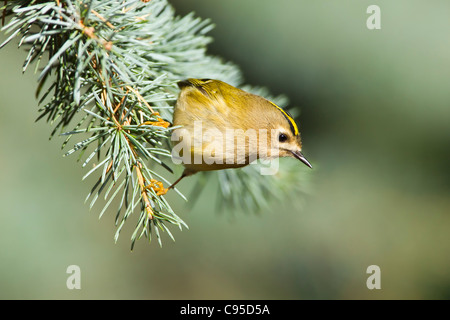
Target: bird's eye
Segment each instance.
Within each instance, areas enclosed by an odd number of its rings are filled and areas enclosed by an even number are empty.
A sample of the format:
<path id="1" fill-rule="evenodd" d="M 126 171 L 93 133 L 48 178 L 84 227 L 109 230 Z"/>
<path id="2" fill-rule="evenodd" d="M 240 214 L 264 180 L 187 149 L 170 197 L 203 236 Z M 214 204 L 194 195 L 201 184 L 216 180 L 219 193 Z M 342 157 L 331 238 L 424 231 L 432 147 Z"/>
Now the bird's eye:
<path id="1" fill-rule="evenodd" d="M 286 135 L 282 133 L 280 133 L 278 138 L 279 140 L 279 142 L 284 142 L 288 140 L 288 139 L 287 135 Z"/>

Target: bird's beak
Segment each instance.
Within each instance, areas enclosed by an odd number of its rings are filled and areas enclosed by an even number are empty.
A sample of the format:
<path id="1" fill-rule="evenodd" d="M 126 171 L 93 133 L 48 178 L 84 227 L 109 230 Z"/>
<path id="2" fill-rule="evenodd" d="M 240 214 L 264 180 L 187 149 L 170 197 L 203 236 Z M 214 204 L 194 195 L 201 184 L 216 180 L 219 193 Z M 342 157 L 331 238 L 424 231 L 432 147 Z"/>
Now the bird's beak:
<path id="1" fill-rule="evenodd" d="M 292 151 L 292 153 L 294 157 L 302 162 L 310 168 L 312 169 L 312 166 L 308 161 L 303 155 L 300 151 Z"/>

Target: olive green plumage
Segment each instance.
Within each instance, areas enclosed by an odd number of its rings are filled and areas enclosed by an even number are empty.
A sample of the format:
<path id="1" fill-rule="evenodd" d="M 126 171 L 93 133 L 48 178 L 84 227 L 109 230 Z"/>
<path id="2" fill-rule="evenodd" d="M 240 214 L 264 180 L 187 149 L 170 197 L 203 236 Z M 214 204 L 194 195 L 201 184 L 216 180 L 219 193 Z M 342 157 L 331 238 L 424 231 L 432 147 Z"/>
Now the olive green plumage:
<path id="1" fill-rule="evenodd" d="M 298 159 L 310 167 L 312 167 L 301 152 L 302 146 L 298 127 L 293 118 L 282 109 L 270 101 L 260 96 L 249 93 L 218 80 L 206 79 L 188 79 L 177 83 L 181 90 L 174 110 L 173 125 L 178 127 L 178 137 L 174 146 L 180 143 L 177 148 L 182 151 L 185 169 L 183 175 L 171 187 L 177 183 L 184 177 L 200 171 L 217 170 L 242 167 L 257 159 L 269 159 L 279 157 L 292 157 Z"/>

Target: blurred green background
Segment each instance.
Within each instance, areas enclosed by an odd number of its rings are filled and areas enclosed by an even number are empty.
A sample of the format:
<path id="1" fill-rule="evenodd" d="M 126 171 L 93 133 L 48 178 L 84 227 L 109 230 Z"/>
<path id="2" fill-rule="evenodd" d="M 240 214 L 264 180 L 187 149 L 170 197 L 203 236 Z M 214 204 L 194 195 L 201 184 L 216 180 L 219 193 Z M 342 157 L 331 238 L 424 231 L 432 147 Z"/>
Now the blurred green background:
<path id="1" fill-rule="evenodd" d="M 52 128 L 44 122 L 34 122 L 38 114 L 35 97 L 36 77 L 32 72 L 20 74 L 25 52 L 12 43 L 0 51 L 0 298 L 5 299 L 450 299 L 450 35 L 450 2 L 434 0 L 432 4 L 417 0 L 379 1 L 205 0 L 171 0 L 180 15 L 193 11 L 203 18 L 211 18 L 217 27 L 210 33 L 215 39 L 209 51 L 242 67 L 247 84 L 267 86 L 275 94 L 286 94 L 293 105 L 301 108 L 300 124 L 304 142 L 304 153 L 319 169 L 314 171 L 312 193 L 305 202 L 273 203 L 273 209 L 259 215 L 241 212 L 217 214 L 206 190 L 193 210 L 185 210 L 185 204 L 173 197 L 174 207 L 191 229 L 182 231 L 174 230 L 175 244 L 166 236 L 163 247 L 140 240 L 132 253 L 129 238 L 134 222 L 122 233 L 118 243 L 114 244 L 114 212 L 98 220 L 98 211 L 90 212 L 83 202 L 92 185 L 81 181 L 84 171 L 74 157 L 62 158 L 61 139 L 47 140 Z M 381 30 L 366 29 L 367 7 L 375 3 L 381 7 Z M 68 290 L 66 268 L 73 264 L 81 267 L 81 290 Z M 381 268 L 381 290 L 368 290 L 366 268 L 374 264 Z M 184 183 L 180 188 L 188 192 L 190 184 Z"/>

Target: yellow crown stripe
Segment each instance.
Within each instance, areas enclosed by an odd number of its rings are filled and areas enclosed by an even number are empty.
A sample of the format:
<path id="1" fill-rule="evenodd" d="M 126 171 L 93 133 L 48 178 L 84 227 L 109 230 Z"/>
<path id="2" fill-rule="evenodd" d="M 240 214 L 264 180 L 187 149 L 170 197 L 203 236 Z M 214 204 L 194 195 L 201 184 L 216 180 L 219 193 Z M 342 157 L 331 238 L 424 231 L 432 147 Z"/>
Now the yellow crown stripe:
<path id="1" fill-rule="evenodd" d="M 298 127 L 297 126 L 293 118 L 286 112 L 281 108 L 274 103 L 270 101 L 269 101 L 270 103 L 283 113 L 286 118 L 287 118 L 291 125 L 294 130 L 294 134 L 296 137 L 299 133 Z"/>

